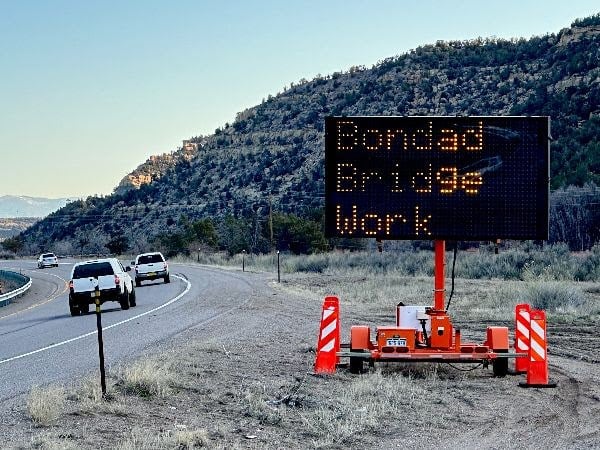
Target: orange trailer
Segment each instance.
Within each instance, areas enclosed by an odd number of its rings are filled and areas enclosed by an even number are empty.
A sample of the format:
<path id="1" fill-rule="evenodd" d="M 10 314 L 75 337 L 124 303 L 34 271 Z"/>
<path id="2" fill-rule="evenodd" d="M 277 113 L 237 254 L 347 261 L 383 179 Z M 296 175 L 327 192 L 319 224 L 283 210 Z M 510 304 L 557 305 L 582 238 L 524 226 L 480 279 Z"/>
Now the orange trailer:
<path id="1" fill-rule="evenodd" d="M 518 353 L 509 353 L 509 332 L 507 327 L 488 326 L 485 341 L 480 344 L 462 341 L 460 330 L 455 328 L 445 308 L 445 240 L 435 240 L 434 292 L 434 303 L 432 307 L 420 306 L 406 306 L 401 303 L 397 306 L 396 317 L 396 326 L 380 326 L 375 328 L 373 337 L 370 327 L 364 325 L 352 326 L 350 332 L 350 343 L 342 344 L 337 356 L 349 358 L 349 366 L 352 373 L 362 372 L 366 361 L 371 365 L 378 361 L 417 362 L 475 363 L 492 364 L 494 376 L 505 376 L 508 371 L 508 359 L 525 356 Z"/>

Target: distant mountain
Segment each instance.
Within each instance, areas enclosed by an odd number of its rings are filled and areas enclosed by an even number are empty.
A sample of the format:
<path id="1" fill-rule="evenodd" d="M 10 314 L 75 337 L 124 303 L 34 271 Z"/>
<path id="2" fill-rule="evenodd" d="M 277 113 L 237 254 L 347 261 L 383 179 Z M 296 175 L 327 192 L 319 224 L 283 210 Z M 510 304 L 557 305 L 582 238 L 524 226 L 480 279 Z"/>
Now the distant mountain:
<path id="1" fill-rule="evenodd" d="M 53 212 L 65 206 L 70 199 L 65 198 L 53 199 L 37 197 L 5 195 L 0 197 L 0 218 L 34 217 L 39 218 L 44 217 Z"/>
<path id="2" fill-rule="evenodd" d="M 436 42 L 384 60 L 370 68 L 355 66 L 346 71 L 294 83 L 282 92 L 238 114 L 235 121 L 216 130 L 213 135 L 192 138 L 175 152 L 150 159 L 124 178 L 112 195 L 72 202 L 58 212 L 35 224 L 21 235 L 25 247 L 31 251 L 52 244 L 75 248 L 79 251 L 95 251 L 125 235 L 134 248 L 143 249 L 158 235 L 173 236 L 194 220 L 210 218 L 216 221 L 223 244 L 227 245 L 226 228 L 236 224 L 227 218 L 244 219 L 252 250 L 261 251 L 258 237 L 268 225 L 269 212 L 291 213 L 317 221 L 324 201 L 324 117 L 329 116 L 358 115 L 442 115 L 547 115 L 551 117 L 551 189 L 585 188 L 591 203 L 597 202 L 594 186 L 600 185 L 600 14 L 573 22 L 570 27 L 549 35 L 507 40 L 492 38 L 466 41 Z"/>

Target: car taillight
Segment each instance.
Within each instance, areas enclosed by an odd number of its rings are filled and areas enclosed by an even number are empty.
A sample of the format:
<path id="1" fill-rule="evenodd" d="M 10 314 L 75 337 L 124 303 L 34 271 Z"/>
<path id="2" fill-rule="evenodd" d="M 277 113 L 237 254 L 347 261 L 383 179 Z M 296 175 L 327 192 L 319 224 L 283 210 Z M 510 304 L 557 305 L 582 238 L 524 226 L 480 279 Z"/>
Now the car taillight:
<path id="1" fill-rule="evenodd" d="M 115 285 L 119 285 L 120 283 L 120 279 L 118 275 L 114 275 L 114 277 Z"/>
<path id="2" fill-rule="evenodd" d="M 138 272 L 138 265 L 135 265 L 135 271 Z"/>

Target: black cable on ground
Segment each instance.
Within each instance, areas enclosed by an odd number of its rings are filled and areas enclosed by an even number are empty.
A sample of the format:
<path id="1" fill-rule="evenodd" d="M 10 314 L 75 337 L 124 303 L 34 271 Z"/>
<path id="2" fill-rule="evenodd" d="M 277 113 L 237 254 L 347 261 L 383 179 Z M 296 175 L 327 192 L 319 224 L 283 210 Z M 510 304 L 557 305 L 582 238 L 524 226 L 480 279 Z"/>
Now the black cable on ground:
<path id="1" fill-rule="evenodd" d="M 449 366 L 456 370 L 464 372 L 468 372 L 477 369 L 483 365 L 483 363 L 480 363 L 477 365 L 468 369 L 459 368 L 459 367 L 454 365 L 451 363 L 447 363 Z"/>

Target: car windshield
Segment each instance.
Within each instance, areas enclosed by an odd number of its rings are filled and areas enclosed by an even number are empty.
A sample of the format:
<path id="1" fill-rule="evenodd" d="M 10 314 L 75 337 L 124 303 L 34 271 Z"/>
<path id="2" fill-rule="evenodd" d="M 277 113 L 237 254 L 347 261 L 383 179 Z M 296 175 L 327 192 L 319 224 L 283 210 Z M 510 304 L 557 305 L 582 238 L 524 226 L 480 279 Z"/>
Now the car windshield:
<path id="1" fill-rule="evenodd" d="M 55 255 L 51 253 L 47 253 L 49 254 L 43 254 L 42 257 L 45 258 L 51 258 L 55 257 Z"/>
<path id="2" fill-rule="evenodd" d="M 111 264 L 108 262 L 98 262 L 96 263 L 92 263 L 80 265 L 76 266 L 74 270 L 73 277 L 74 279 L 79 278 L 85 278 L 96 277 L 114 274 Z"/>
<path id="3" fill-rule="evenodd" d="M 164 261 L 161 255 L 159 254 L 153 254 L 151 255 L 143 255 L 139 256 L 138 260 L 138 264 L 139 264 L 159 263 Z"/>

